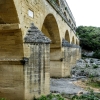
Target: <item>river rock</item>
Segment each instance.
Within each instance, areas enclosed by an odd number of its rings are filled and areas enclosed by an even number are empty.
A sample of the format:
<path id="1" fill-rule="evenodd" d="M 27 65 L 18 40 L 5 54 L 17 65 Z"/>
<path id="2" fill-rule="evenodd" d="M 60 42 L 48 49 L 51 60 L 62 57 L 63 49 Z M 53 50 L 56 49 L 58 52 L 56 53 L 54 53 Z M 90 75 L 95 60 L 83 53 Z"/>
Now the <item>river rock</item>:
<path id="1" fill-rule="evenodd" d="M 76 65 L 72 68 L 71 72 L 72 76 L 77 77 L 85 76 L 88 77 L 92 76 L 97 77 L 99 77 L 100 75 L 100 60 L 99 59 L 91 58 L 87 58 L 85 59 L 81 59 L 77 61 Z"/>

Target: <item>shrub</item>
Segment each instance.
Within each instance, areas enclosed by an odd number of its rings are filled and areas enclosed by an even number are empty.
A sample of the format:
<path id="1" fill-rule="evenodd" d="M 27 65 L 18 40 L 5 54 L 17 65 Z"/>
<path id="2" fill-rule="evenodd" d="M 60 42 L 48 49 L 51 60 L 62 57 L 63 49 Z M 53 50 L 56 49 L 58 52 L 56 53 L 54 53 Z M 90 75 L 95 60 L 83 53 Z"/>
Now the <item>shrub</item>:
<path id="1" fill-rule="evenodd" d="M 93 90 L 89 90 L 89 93 L 80 95 L 80 96 L 77 95 L 73 96 L 71 100 L 100 100 L 94 93 Z"/>
<path id="2" fill-rule="evenodd" d="M 91 50 L 93 51 L 98 50 L 100 51 L 100 28 L 89 26 L 90 27 L 86 26 L 79 26 L 78 28 L 77 26 L 76 32 L 78 33 L 80 40 L 80 45 L 82 48 L 83 49 L 92 51 Z M 99 55 L 99 57 L 100 57 L 100 56 Z"/>
<path id="3" fill-rule="evenodd" d="M 98 50 L 94 52 L 93 57 L 96 58 L 100 59 L 100 50 Z"/>
<path id="4" fill-rule="evenodd" d="M 46 96 L 43 95 L 39 98 L 35 100 L 54 100 L 52 99 L 57 100 L 64 100 L 64 99 L 61 95 L 57 94 L 58 95 L 50 94 Z M 33 100 L 34 100 L 34 99 L 33 98 Z"/>
<path id="5" fill-rule="evenodd" d="M 94 70 L 95 69 L 98 68 L 98 65 L 93 65 Z"/>

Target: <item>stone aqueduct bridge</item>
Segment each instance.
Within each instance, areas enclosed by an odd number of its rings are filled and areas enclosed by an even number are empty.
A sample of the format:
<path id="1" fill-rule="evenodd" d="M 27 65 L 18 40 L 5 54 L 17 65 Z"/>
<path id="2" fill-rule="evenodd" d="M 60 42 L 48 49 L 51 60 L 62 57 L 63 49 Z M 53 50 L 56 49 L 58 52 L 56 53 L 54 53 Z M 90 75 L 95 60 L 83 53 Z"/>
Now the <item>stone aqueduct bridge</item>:
<path id="1" fill-rule="evenodd" d="M 76 62 L 81 56 L 80 47 L 78 46 L 79 44 L 79 40 L 76 35 L 75 32 L 76 25 L 74 19 L 74 18 L 65 0 L 0 0 L 0 97 L 4 97 L 8 99 L 9 100 L 30 100 L 35 96 L 37 97 L 43 94 L 49 94 L 50 90 L 49 88 L 50 86 L 50 76 L 53 77 L 66 77 L 70 76 L 70 70 Z M 35 24 L 30 24 L 33 23 Z"/>

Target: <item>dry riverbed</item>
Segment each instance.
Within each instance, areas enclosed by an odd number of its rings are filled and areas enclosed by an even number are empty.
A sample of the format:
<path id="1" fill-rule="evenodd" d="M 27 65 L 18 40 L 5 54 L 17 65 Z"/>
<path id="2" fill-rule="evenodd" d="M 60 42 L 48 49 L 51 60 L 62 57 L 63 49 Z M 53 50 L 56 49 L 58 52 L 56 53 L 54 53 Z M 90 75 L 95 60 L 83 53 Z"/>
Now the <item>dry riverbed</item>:
<path id="1" fill-rule="evenodd" d="M 84 94 L 86 91 L 84 89 L 79 86 L 78 86 L 72 82 L 77 82 L 72 80 L 72 79 L 67 78 L 53 79 L 51 77 L 51 81 L 50 88 L 51 92 L 61 93 L 70 94 L 76 94 L 80 92 L 81 90 Z"/>

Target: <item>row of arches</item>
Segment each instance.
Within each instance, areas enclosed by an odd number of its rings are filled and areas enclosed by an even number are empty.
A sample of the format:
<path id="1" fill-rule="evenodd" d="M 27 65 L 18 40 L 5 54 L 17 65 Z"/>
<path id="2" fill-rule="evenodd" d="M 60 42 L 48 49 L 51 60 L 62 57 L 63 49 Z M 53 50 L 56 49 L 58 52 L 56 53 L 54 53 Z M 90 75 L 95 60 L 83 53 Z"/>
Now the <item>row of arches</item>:
<path id="1" fill-rule="evenodd" d="M 56 20 L 53 14 L 48 14 L 45 18 L 45 19 L 43 23 L 41 31 L 48 37 L 51 39 L 52 43 L 50 45 L 50 77 L 57 77 L 55 76 L 60 77 L 65 73 L 62 73 L 62 66 L 64 63 L 63 64 L 66 55 L 66 57 L 68 57 L 65 53 L 65 48 L 62 48 L 62 43 L 61 32 L 60 34 L 61 30 L 59 29 L 59 25 Z M 75 35 L 73 36 L 71 36 L 71 35 L 68 30 L 68 28 L 65 33 L 65 38 L 64 36 L 65 40 L 66 40 L 70 43 L 73 44 L 77 44 L 77 45 L 79 44 L 78 40 L 75 39 Z M 69 59 L 71 59 L 75 56 L 71 55 L 72 58 Z M 73 48 L 70 48 L 71 51 Z M 72 51 L 70 52 L 74 52 L 76 51 Z M 67 72 L 69 71 L 67 68 Z M 69 52 L 68 50 L 67 54 Z"/>
<path id="2" fill-rule="evenodd" d="M 60 33 L 59 30 L 57 22 L 53 14 L 48 14 L 45 18 L 44 23 L 43 23 L 41 31 L 48 37 L 52 40 L 52 44 L 50 45 L 55 45 L 55 43 L 57 47 L 60 47 L 61 43 Z M 70 31 L 66 30 L 65 34 L 65 38 L 64 36 L 65 40 L 66 40 L 70 43 L 74 44 L 79 45 L 79 43 L 78 39 L 75 39 L 75 36 L 73 36 L 71 37 L 69 32 Z"/>
<path id="3" fill-rule="evenodd" d="M 68 29 L 65 34 L 65 40 L 66 40 L 70 43 L 74 44 L 79 45 L 79 41 L 74 39 L 76 38 L 74 37 L 73 35 L 71 39 L 70 37 L 70 32 L 69 34 Z"/>

